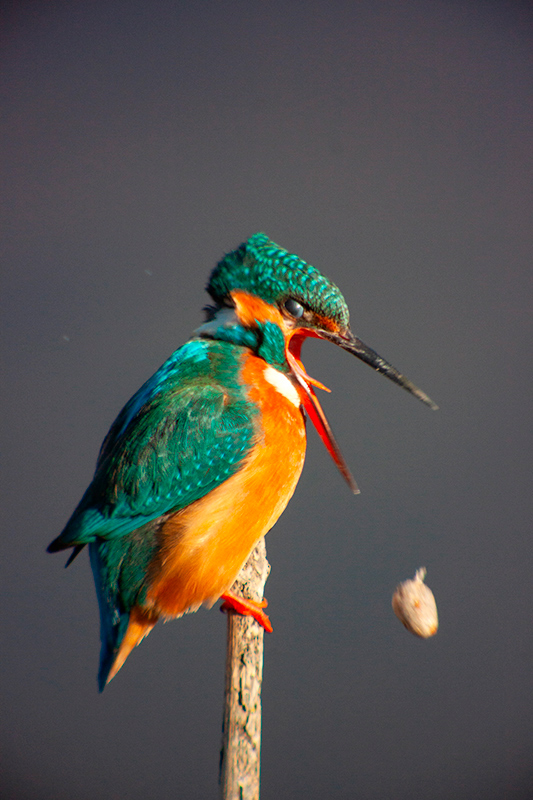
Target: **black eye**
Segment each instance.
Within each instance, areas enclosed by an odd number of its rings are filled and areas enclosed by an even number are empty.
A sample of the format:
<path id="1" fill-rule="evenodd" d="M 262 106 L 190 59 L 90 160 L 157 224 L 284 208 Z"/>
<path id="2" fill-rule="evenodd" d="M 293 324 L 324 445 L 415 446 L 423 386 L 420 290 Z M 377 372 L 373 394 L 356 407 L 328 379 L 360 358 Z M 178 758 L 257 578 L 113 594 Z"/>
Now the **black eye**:
<path id="1" fill-rule="evenodd" d="M 284 306 L 288 313 L 296 319 L 301 318 L 304 313 L 304 308 L 299 302 L 292 298 L 290 298 L 285 302 Z"/>

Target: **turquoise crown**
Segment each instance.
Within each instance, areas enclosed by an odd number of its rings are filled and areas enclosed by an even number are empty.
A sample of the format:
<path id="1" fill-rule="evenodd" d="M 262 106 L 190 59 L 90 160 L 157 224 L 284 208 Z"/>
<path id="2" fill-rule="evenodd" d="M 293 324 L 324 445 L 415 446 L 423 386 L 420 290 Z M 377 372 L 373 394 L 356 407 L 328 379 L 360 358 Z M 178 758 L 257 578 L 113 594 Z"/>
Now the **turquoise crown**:
<path id="1" fill-rule="evenodd" d="M 319 315 L 335 320 L 343 330 L 349 325 L 349 310 L 339 288 L 317 270 L 296 255 L 290 253 L 273 242 L 263 233 L 256 233 L 235 250 L 228 254 L 217 264 L 210 277 L 207 290 L 217 304 L 222 304 L 232 290 L 238 289 L 249 292 L 272 304 L 283 304 L 288 298 L 293 298 Z"/>

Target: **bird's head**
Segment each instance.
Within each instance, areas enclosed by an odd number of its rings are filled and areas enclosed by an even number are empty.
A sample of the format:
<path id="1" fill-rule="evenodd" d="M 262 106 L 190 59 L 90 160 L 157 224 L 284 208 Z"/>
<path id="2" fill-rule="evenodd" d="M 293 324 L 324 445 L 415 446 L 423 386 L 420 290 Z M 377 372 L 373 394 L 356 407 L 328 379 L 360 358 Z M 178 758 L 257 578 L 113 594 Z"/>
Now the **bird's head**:
<path id="1" fill-rule="evenodd" d="M 275 244 L 263 233 L 257 233 L 220 261 L 211 274 L 207 289 L 216 306 L 209 311 L 209 321 L 198 331 L 202 334 L 250 345 L 265 360 L 288 373 L 297 384 L 302 402 L 334 460 L 353 490 L 358 491 L 340 452 L 312 386 L 326 388 L 306 374 L 300 359 L 301 346 L 305 339 L 311 337 L 328 340 L 358 357 L 417 397 L 432 409 L 438 408 L 431 399 L 351 332 L 348 307 L 338 287 L 314 267 Z"/>

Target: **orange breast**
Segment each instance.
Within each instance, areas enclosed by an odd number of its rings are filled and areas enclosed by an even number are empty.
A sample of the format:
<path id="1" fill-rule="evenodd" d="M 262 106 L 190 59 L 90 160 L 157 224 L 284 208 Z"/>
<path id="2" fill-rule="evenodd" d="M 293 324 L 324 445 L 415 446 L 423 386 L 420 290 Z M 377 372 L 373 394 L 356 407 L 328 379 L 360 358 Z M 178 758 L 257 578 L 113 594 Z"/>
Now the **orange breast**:
<path id="1" fill-rule="evenodd" d="M 292 386 L 281 373 L 274 374 L 264 361 L 248 353 L 244 360 L 241 374 L 244 384 L 249 386 L 249 397 L 260 409 L 260 425 L 256 435 L 256 442 L 240 471 L 207 495 L 174 515 L 165 522 L 161 532 L 162 546 L 152 571 L 153 577 L 144 607 L 150 609 L 153 614 L 170 618 L 195 610 L 202 604 L 212 605 L 230 587 L 258 541 L 275 523 L 285 508 L 295 489 L 304 463 L 306 442 L 304 417 L 292 394 Z"/>

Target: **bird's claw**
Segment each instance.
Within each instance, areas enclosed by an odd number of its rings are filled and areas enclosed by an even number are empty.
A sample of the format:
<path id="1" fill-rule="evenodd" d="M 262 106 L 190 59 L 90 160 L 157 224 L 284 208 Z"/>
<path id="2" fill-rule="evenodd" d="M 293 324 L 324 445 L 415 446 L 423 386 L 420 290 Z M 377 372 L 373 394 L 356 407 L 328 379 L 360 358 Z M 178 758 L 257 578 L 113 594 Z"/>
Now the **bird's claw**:
<path id="1" fill-rule="evenodd" d="M 235 595 L 230 592 L 226 592 L 220 597 L 224 601 L 221 607 L 222 612 L 232 611 L 245 616 L 251 616 L 270 634 L 273 630 L 269 617 L 263 610 L 268 604 L 268 600 L 256 601 Z"/>

